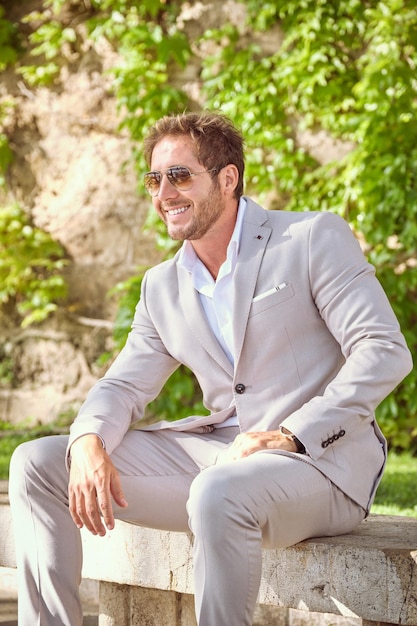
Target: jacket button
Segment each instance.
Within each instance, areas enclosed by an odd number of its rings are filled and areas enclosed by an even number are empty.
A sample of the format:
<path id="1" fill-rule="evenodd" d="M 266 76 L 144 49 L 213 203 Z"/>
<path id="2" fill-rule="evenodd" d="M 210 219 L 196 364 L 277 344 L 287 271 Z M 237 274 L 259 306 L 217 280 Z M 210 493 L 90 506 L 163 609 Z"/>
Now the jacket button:
<path id="1" fill-rule="evenodd" d="M 244 393 L 246 388 L 244 384 L 240 383 L 236 385 L 235 388 L 236 393 L 241 394 L 243 394 Z"/>

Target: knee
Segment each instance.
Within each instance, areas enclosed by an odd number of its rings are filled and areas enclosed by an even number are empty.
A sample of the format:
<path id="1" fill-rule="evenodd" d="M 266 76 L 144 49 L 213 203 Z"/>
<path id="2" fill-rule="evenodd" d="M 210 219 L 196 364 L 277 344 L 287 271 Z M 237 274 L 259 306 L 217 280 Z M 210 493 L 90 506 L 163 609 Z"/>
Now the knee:
<path id="1" fill-rule="evenodd" d="M 229 477 L 222 468 L 214 466 L 206 469 L 199 474 L 194 480 L 191 486 L 187 506 L 187 511 L 189 516 L 191 529 L 195 534 L 199 528 L 203 523 L 206 528 L 217 528 L 219 531 L 222 525 L 222 520 L 226 520 L 230 515 L 233 508 L 237 504 L 233 494 L 233 488 Z"/>
<path id="2" fill-rule="evenodd" d="M 29 441 L 21 444 L 17 446 L 12 455 L 10 463 L 10 478 L 23 475 L 28 461 L 31 459 L 34 448 L 36 449 L 36 445 L 37 441 Z"/>
<path id="3" fill-rule="evenodd" d="M 19 445 L 14 451 L 11 458 L 9 470 L 9 493 L 11 497 L 23 487 L 28 479 L 36 481 L 38 477 L 43 476 L 48 477 L 52 480 L 60 471 L 61 467 L 65 468 L 65 453 L 67 437 L 58 436 L 56 437 L 51 436 L 26 442 Z"/>
<path id="4" fill-rule="evenodd" d="M 25 477 L 26 475 L 28 462 L 32 455 L 32 451 L 34 447 L 35 441 L 29 441 L 19 445 L 14 451 L 12 455 L 9 467 L 9 496 L 12 506 L 14 501 L 25 488 Z"/>
<path id="5" fill-rule="evenodd" d="M 45 447 L 43 439 L 37 439 L 25 442 L 17 446 L 12 455 L 10 465 L 10 473 L 14 475 L 22 472 L 26 472 L 28 468 L 40 466 L 48 463 L 48 455 L 45 455 L 44 449 Z"/>

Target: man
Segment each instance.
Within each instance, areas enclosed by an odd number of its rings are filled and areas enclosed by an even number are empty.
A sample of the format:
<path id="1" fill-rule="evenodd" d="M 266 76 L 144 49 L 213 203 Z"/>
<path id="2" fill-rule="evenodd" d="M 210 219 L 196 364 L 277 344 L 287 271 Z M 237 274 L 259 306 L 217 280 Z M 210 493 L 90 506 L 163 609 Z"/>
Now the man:
<path id="1" fill-rule="evenodd" d="M 226 117 L 208 112 L 165 117 L 155 125 L 145 142 L 145 152 L 151 171 L 145 175 L 145 185 L 171 238 L 185 242 L 174 258 L 151 269 L 143 280 L 142 291 L 127 344 L 106 374 L 91 390 L 67 437 L 51 437 L 21 445 L 12 459 L 10 490 L 20 576 L 19 626 L 78 626 L 83 622 L 77 589 L 81 568 L 80 527 L 102 536 L 114 527 L 115 517 L 158 528 L 193 532 L 195 539 L 195 601 L 198 626 L 250 626 L 261 574 L 261 546 L 285 547 L 310 537 L 348 533 L 367 515 L 385 463 L 385 441 L 374 419 L 374 408 L 410 372 L 411 357 L 389 303 L 347 224 L 334 214 L 267 211 L 242 195 L 244 166 L 242 137 Z M 158 395 L 169 375 L 182 363 L 190 367 L 199 382 L 210 416 L 194 416 L 172 423 L 162 422 L 142 430 L 129 428 L 143 416 L 146 405 Z"/>

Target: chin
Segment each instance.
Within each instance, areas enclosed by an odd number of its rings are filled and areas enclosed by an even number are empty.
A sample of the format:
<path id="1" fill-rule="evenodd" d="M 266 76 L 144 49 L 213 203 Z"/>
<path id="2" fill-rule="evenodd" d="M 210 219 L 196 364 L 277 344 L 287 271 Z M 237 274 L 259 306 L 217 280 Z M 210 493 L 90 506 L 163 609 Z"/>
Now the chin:
<path id="1" fill-rule="evenodd" d="M 175 229 L 169 229 L 168 227 L 168 234 L 171 239 L 175 241 L 184 241 L 186 238 L 182 232 Z"/>

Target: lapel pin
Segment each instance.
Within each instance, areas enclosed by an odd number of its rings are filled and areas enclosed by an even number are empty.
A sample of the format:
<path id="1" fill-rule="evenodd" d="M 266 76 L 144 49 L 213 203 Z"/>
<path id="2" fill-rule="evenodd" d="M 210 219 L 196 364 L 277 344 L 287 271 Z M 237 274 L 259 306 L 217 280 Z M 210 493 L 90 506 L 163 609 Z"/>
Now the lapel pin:
<path id="1" fill-rule="evenodd" d="M 256 239 L 261 240 L 263 239 L 263 236 L 259 235 L 258 236 L 257 234 Z"/>

